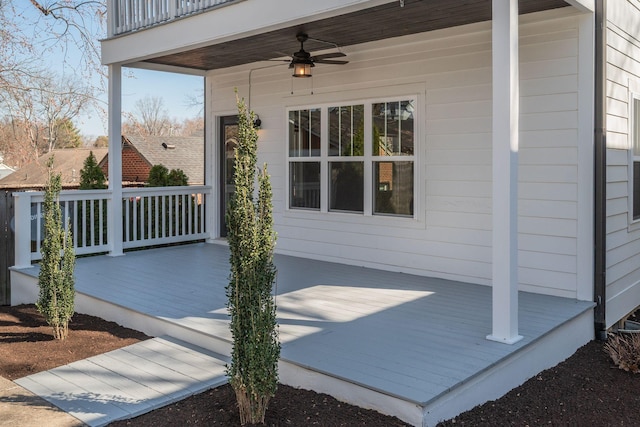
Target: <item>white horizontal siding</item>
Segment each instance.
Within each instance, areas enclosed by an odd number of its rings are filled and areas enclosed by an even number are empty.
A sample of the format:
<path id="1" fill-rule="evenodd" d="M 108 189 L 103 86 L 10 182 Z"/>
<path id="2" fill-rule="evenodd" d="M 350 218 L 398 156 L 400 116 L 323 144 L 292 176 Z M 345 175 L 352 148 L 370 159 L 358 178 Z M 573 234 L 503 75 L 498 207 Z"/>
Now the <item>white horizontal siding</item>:
<path id="1" fill-rule="evenodd" d="M 629 159 L 629 103 L 630 90 L 640 87 L 640 41 L 638 37 L 638 22 L 640 22 L 640 3 L 636 0 L 621 0 L 607 3 L 607 14 L 608 22 L 606 35 L 607 47 L 606 59 L 607 97 L 606 103 L 607 155 L 607 220 L 606 224 L 607 242 L 607 261 L 606 268 L 607 292 L 606 318 L 608 327 L 640 305 L 640 255 L 640 227 L 629 223 L 630 192 L 628 163 Z"/>
<path id="2" fill-rule="evenodd" d="M 259 139 L 260 162 L 267 161 L 274 180 L 274 216 L 278 233 L 277 249 L 284 253 L 447 278 L 483 284 L 491 284 L 492 195 L 491 34 L 488 22 L 447 30 L 343 48 L 350 62 L 346 67 L 317 65 L 312 79 L 292 79 L 286 66 L 252 71 L 251 106 L 261 117 L 263 124 Z M 523 289 L 576 298 L 578 190 L 578 20 L 564 11 L 542 13 L 548 20 L 539 22 L 529 17 L 521 27 L 521 111 L 519 232 L 521 285 Z M 397 95 L 419 95 L 419 139 L 416 143 L 418 178 L 417 182 L 416 219 L 410 219 L 286 210 L 286 108 Z M 238 87 L 241 96 L 248 97 L 248 68 L 230 73 L 219 71 L 211 74 L 214 116 L 233 111 L 233 88 Z"/>

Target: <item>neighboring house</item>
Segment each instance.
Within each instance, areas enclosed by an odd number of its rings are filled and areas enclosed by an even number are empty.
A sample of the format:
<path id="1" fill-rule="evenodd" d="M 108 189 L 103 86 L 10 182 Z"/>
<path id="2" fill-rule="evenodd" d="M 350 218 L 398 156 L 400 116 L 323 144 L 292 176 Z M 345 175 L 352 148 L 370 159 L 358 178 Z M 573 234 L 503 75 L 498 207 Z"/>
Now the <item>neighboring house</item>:
<path id="1" fill-rule="evenodd" d="M 234 145 L 236 90 L 261 117 L 258 163 L 268 162 L 274 193 L 274 217 L 279 253 L 484 285 L 492 288 L 492 327 L 486 338 L 508 345 L 519 342 L 518 290 L 594 304 L 594 310 L 559 331 L 550 350 L 540 351 L 537 343 L 518 355 L 557 364 L 564 353 L 600 336 L 640 305 L 640 61 L 640 2 L 636 0 L 328 0 L 317 2 L 266 0 L 191 2 L 173 11 L 181 20 L 117 0 L 109 0 L 109 35 L 102 43 L 102 63 L 108 66 L 110 82 L 109 159 L 121 159 L 120 110 L 122 67 L 137 67 L 201 75 L 205 82 L 205 188 L 208 213 L 206 233 L 212 242 L 224 235 L 224 203 L 231 190 L 229 167 Z M 119 179 L 112 179 L 112 198 L 120 197 Z M 110 176 L 119 178 L 118 162 L 112 162 Z M 110 250 L 115 256 L 123 253 L 116 240 Z"/>
<path id="2" fill-rule="evenodd" d="M 146 182 L 152 166 L 161 164 L 170 169 L 180 169 L 188 176 L 190 185 L 202 185 L 204 181 L 204 150 L 203 137 L 146 136 L 132 135 L 122 135 L 122 182 Z M 98 159 L 99 165 L 108 177 L 108 158 L 106 157 Z"/>
<path id="3" fill-rule="evenodd" d="M 14 169 L 8 166 L 3 163 L 3 156 L 0 155 L 0 180 L 5 177 L 9 175 L 15 171 Z"/>
<path id="4" fill-rule="evenodd" d="M 107 155 L 109 149 L 105 148 L 95 148 L 91 149 L 79 148 L 72 149 L 57 149 L 41 156 L 35 161 L 24 166 L 18 170 L 0 180 L 0 187 L 16 189 L 33 189 L 40 190 L 46 185 L 48 178 L 47 164 L 50 157 L 54 157 L 53 169 L 55 173 L 61 173 L 62 188 L 69 189 L 78 188 L 80 181 L 80 173 L 90 152 L 92 152 L 98 161 Z"/>
<path id="5" fill-rule="evenodd" d="M 161 164 L 170 169 L 182 169 L 189 178 L 189 185 L 199 185 L 203 184 L 204 166 L 204 149 L 202 137 L 166 137 L 144 136 L 122 136 L 122 181 L 126 186 L 142 185 L 147 181 L 149 172 L 153 165 Z M 88 155 L 92 151 L 104 173 L 108 178 L 108 148 L 78 148 L 74 149 L 59 149 L 43 155 L 36 161 L 24 166 L 19 170 L 0 180 L 0 185 L 6 188 L 25 189 L 42 189 L 47 181 L 47 170 L 46 165 L 50 156 L 54 155 L 54 171 L 62 174 L 62 188 L 69 189 L 76 188 L 80 181 L 80 172 Z"/>

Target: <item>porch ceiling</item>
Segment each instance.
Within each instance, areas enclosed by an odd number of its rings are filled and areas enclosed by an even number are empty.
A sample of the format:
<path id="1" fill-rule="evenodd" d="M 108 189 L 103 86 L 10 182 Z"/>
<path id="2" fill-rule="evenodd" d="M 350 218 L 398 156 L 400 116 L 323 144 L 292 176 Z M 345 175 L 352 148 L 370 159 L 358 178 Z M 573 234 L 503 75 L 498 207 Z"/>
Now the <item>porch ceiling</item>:
<path id="1" fill-rule="evenodd" d="M 295 37 L 298 32 L 306 32 L 311 37 L 332 42 L 341 47 L 406 35 L 491 20 L 491 0 L 405 0 L 405 6 L 400 8 L 398 1 L 339 16 L 284 28 L 262 34 L 146 60 L 149 63 L 203 70 L 213 70 L 287 56 L 298 50 L 300 46 Z M 569 6 L 564 0 L 519 0 L 520 15 Z M 329 48 L 327 44 L 309 40 L 305 45 L 305 50 L 312 52 Z"/>

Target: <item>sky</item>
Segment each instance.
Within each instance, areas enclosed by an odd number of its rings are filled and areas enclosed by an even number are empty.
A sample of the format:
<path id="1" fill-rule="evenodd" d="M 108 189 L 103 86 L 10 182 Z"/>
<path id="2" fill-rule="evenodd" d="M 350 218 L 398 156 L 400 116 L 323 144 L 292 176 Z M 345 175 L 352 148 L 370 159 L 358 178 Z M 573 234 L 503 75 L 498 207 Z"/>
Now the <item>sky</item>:
<path id="1" fill-rule="evenodd" d="M 42 49 L 41 59 L 45 68 L 58 74 L 73 75 L 85 82 L 88 78 L 94 86 L 105 88 L 105 92 L 98 94 L 98 106 L 89 108 L 73 121 L 82 135 L 94 139 L 98 136 L 107 134 L 107 83 L 106 78 L 94 72 L 90 77 L 77 70 L 81 63 L 81 49 L 72 43 L 61 46 L 49 33 L 46 22 L 52 22 L 50 18 L 44 18 L 29 1 L 17 0 L 10 3 L 15 6 L 13 19 L 18 27 L 38 46 Z M 162 98 L 169 117 L 181 121 L 186 118 L 193 118 L 201 114 L 202 106 L 189 107 L 192 97 L 202 99 L 204 82 L 202 77 L 129 68 L 123 68 L 122 89 L 122 109 L 124 113 L 134 113 L 136 101 L 149 96 Z M 99 34 L 96 39 L 104 38 L 106 34 L 99 21 L 95 19 L 84 23 L 94 32 Z M 103 72 L 106 76 L 106 66 Z"/>
<path id="2" fill-rule="evenodd" d="M 162 98 L 169 117 L 181 121 L 186 118 L 192 118 L 200 114 L 201 107 L 189 106 L 192 97 L 202 99 L 204 81 L 202 77 L 129 68 L 123 68 L 122 89 L 122 108 L 123 112 L 135 113 L 135 102 L 148 96 Z M 95 137 L 106 134 L 106 116 L 92 107 L 74 122 L 83 135 Z M 107 104 L 107 93 L 101 96 L 101 104 L 106 111 Z"/>

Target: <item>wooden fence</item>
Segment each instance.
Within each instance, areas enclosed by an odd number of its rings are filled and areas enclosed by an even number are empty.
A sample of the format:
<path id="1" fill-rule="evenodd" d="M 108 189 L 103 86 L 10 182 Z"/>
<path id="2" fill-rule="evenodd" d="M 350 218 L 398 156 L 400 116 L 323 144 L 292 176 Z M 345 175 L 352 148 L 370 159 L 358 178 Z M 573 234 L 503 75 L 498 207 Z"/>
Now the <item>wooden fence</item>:
<path id="1" fill-rule="evenodd" d="M 0 189 L 0 305 L 10 305 L 10 289 L 11 289 L 9 268 L 14 264 L 14 235 L 12 227 L 12 223 L 14 208 L 14 202 L 11 190 Z"/>

